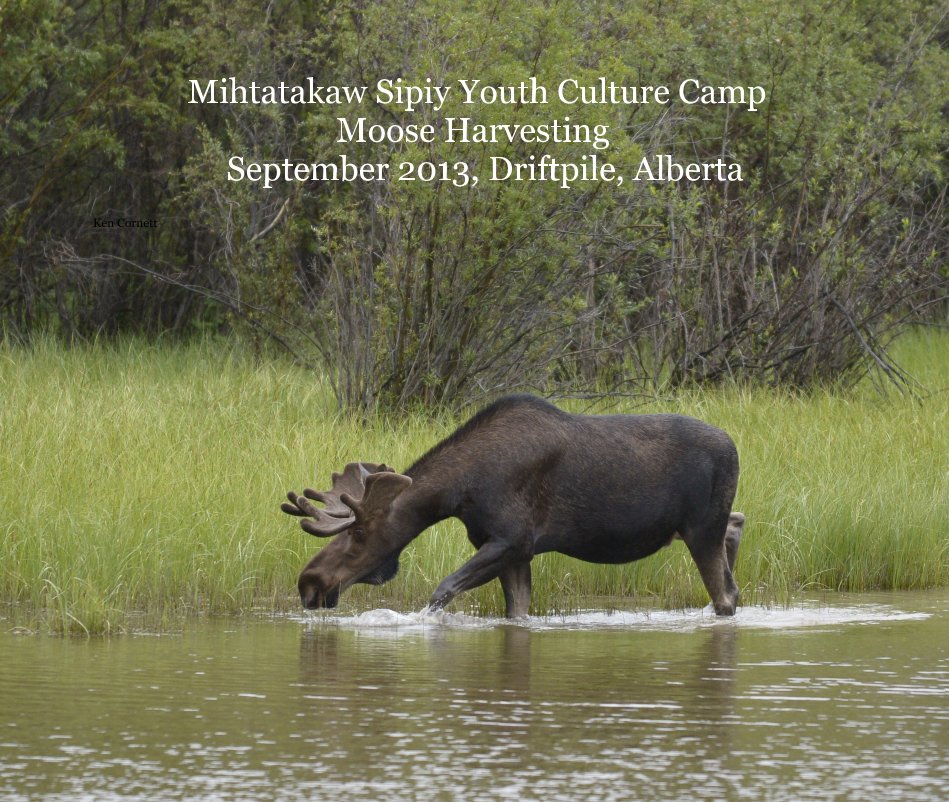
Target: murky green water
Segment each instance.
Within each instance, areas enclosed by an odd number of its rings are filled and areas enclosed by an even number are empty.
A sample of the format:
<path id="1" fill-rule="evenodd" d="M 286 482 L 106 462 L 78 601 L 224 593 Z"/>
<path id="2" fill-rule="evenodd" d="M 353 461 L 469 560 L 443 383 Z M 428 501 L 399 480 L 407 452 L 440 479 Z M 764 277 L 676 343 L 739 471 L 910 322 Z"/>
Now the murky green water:
<path id="1" fill-rule="evenodd" d="M 82 641 L 0 634 L 0 799 L 122 799 L 568 800 L 932 800 L 946 797 L 949 786 L 949 593 L 851 596 L 784 609 L 743 608 L 734 621 L 717 621 L 706 612 L 590 614 L 511 625 L 458 615 L 402 616 L 380 610 L 354 617 L 326 616 L 201 624 L 181 635 Z"/>

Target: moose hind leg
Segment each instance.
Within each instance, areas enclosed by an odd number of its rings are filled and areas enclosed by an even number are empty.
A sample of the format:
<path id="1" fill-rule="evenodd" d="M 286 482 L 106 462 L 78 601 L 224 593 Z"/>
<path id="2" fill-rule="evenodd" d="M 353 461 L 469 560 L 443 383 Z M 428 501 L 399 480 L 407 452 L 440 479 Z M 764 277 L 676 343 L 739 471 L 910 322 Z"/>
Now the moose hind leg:
<path id="1" fill-rule="evenodd" d="M 722 534 L 711 535 L 707 529 L 692 534 L 684 539 L 698 568 L 704 584 L 711 598 L 716 614 L 722 616 L 734 615 L 738 602 L 739 592 L 729 566 Z"/>
<path id="2" fill-rule="evenodd" d="M 529 613 L 531 594 L 531 566 L 530 561 L 511 563 L 500 571 L 499 578 L 504 594 L 506 605 L 506 616 L 508 619 L 526 617 Z"/>
<path id="3" fill-rule="evenodd" d="M 729 570 L 734 574 L 736 560 L 745 521 L 745 517 L 743 513 L 739 512 L 731 512 L 729 518 L 725 538 L 725 544 L 726 556 Z"/>

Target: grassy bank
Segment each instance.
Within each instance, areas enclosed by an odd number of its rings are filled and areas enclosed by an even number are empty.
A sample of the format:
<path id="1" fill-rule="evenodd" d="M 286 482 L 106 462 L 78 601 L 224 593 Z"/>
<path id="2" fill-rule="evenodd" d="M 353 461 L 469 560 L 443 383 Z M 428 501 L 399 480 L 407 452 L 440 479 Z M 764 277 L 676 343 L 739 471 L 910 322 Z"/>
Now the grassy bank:
<path id="1" fill-rule="evenodd" d="M 296 608 L 295 575 L 318 544 L 277 508 L 287 489 L 327 483 L 330 472 L 357 458 L 404 467 L 457 424 L 448 415 L 364 422 L 337 416 L 328 388 L 307 371 L 283 362 L 258 363 L 218 343 L 176 348 L 133 342 L 121 345 L 67 349 L 45 342 L 32 349 L 0 348 L 0 625 L 82 633 L 179 625 L 184 615 Z M 921 331 L 901 342 L 901 360 L 929 391 L 920 397 L 876 396 L 867 387 L 846 395 L 824 392 L 803 396 L 764 390 L 724 389 L 611 408 L 640 412 L 663 410 L 692 414 L 727 429 L 738 443 L 743 471 L 736 504 L 749 518 L 736 572 L 745 602 L 783 602 L 801 588 L 855 590 L 929 587 L 949 584 L 949 394 L 945 366 L 949 361 L 949 335 Z M 535 561 L 535 611 L 566 610 L 588 596 L 633 596 L 666 605 L 707 604 L 707 596 L 683 545 L 677 544 L 652 558 L 626 566 L 594 566 L 550 554 Z M 460 524 L 445 522 L 422 535 L 404 555 L 400 576 L 384 588 L 358 589 L 343 596 L 345 609 L 382 604 L 408 609 L 421 607 L 438 582 L 471 553 Z M 494 583 L 455 602 L 488 613 L 501 612 L 501 589 Z"/>

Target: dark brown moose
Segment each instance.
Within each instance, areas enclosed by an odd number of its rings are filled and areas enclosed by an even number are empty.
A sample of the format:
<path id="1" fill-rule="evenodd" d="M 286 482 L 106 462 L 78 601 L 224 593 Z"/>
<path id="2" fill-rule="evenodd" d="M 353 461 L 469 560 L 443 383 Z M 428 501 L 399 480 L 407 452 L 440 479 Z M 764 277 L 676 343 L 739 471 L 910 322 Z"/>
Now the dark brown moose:
<path id="1" fill-rule="evenodd" d="M 726 433 L 695 419 L 673 414 L 592 416 L 569 414 L 538 398 L 522 395 L 503 398 L 482 411 L 401 474 L 380 463 L 349 463 L 327 492 L 306 489 L 301 497 L 290 491 L 284 512 L 301 517 L 304 531 L 320 537 L 336 536 L 304 567 L 297 584 L 305 608 L 336 607 L 341 593 L 355 583 L 383 584 L 397 574 L 401 551 L 424 530 L 440 520 L 455 516 L 463 522 L 477 553 L 436 588 L 429 606 L 441 609 L 459 594 L 498 577 L 503 588 L 508 618 L 528 615 L 531 589 L 531 558 L 545 552 L 560 552 L 582 560 L 599 563 L 625 563 L 648 556 L 678 538 L 688 546 L 718 615 L 734 615 L 739 593 L 732 575 L 745 516 L 731 510 L 739 473 L 737 449 Z"/>

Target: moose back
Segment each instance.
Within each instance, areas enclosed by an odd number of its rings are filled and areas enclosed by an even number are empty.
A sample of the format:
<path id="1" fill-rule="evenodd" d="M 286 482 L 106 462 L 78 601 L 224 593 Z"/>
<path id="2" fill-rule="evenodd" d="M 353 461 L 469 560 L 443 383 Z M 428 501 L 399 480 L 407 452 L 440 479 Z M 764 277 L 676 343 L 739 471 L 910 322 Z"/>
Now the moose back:
<path id="1" fill-rule="evenodd" d="M 429 601 L 432 608 L 443 608 L 458 594 L 499 578 L 505 596 L 507 617 L 527 616 L 530 603 L 532 557 L 554 551 L 594 563 L 624 563 L 646 557 L 677 539 L 685 541 L 718 615 L 734 615 L 739 591 L 732 574 L 745 518 L 731 509 L 739 474 L 737 449 L 727 433 L 695 419 L 679 415 L 581 415 L 566 413 L 546 401 L 527 395 L 508 396 L 488 406 L 400 474 L 379 463 L 351 463 L 334 475 L 331 490 L 290 492 L 281 509 L 301 518 L 301 527 L 311 535 L 333 538 L 305 565 L 297 584 L 305 608 L 336 607 L 341 593 L 355 583 L 383 584 L 397 574 L 401 551 L 432 524 L 452 516 L 461 520 L 476 551 L 470 559 L 440 583 Z"/>

